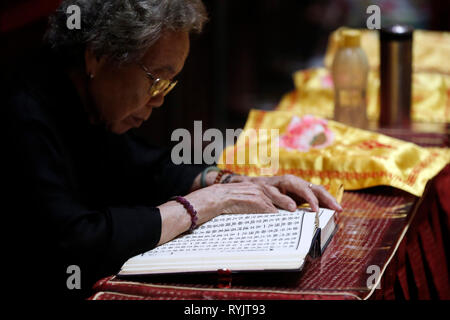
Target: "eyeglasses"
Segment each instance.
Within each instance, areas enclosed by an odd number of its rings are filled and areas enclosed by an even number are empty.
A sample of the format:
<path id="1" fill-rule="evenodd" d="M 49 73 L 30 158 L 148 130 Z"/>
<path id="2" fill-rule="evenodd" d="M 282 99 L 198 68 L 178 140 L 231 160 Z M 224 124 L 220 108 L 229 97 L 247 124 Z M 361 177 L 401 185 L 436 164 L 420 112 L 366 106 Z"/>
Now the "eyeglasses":
<path id="1" fill-rule="evenodd" d="M 166 95 L 174 88 L 178 81 L 173 81 L 154 77 L 143 64 L 139 63 L 139 65 L 143 70 L 146 74 L 147 76 L 152 82 L 149 92 L 150 97 L 152 98 L 160 94 L 164 96 Z"/>

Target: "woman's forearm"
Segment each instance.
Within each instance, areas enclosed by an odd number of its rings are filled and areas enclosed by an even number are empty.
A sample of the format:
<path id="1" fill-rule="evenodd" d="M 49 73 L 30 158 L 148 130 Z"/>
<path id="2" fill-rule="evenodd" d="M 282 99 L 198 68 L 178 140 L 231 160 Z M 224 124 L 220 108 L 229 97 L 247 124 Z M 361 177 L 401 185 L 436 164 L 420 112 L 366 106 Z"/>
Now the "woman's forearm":
<path id="1" fill-rule="evenodd" d="M 161 234 L 158 246 L 173 239 L 179 235 L 187 231 L 191 227 L 192 221 L 189 213 L 184 206 L 176 201 L 170 201 L 158 206 L 161 217 Z M 197 220 L 196 224 L 199 225 L 211 219 L 221 213 L 223 208 L 226 203 L 226 197 L 223 195 L 218 196 L 218 190 L 214 187 L 202 188 L 183 197 L 195 208 L 197 215 Z M 217 200 L 221 198 L 221 202 Z"/>
<path id="2" fill-rule="evenodd" d="M 159 245 L 163 244 L 173 239 L 182 233 L 187 231 L 191 225 L 191 221 L 190 217 L 186 212 L 185 208 L 175 201 L 170 201 L 165 203 L 158 207 L 160 211 L 161 217 L 161 235 L 158 244 Z M 189 192 L 191 193 L 197 190 L 201 189 L 201 173 L 196 176 Z M 210 171 L 206 176 L 206 185 L 209 186 L 213 184 L 218 172 Z"/>
<path id="3" fill-rule="evenodd" d="M 161 234 L 160 239 L 157 245 L 163 244 L 173 239 L 182 233 L 188 230 L 191 224 L 191 219 L 189 215 L 184 208 L 184 207 L 175 201 L 170 201 L 158 207 L 160 211 L 161 219 Z"/>

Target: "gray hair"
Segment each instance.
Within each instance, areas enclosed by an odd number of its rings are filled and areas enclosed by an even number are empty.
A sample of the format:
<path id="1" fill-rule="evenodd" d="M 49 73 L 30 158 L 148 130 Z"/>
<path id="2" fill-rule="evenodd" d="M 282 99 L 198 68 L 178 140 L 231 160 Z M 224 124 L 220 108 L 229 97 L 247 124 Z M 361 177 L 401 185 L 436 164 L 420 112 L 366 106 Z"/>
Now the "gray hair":
<path id="1" fill-rule="evenodd" d="M 120 63 L 135 61 L 142 57 L 146 50 L 157 41 L 165 30 L 176 31 L 194 32 L 199 33 L 207 19 L 206 10 L 201 0 L 64 0 L 55 13 L 50 17 L 49 26 L 44 38 L 47 43 L 58 53 L 64 56 L 70 64 L 77 64 L 83 61 L 83 52 L 88 45 L 97 57 L 106 56 Z M 71 29 L 67 28 L 67 8 L 72 5 L 77 5 L 81 12 L 81 29 Z"/>

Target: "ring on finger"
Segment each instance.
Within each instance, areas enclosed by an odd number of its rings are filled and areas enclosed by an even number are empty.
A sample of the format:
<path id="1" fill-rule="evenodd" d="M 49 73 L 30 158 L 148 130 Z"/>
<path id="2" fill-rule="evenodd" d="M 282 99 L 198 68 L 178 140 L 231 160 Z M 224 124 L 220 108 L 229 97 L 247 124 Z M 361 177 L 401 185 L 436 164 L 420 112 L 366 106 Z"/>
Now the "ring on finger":
<path id="1" fill-rule="evenodd" d="M 311 183 L 309 183 L 308 187 L 311 188 L 313 187 L 313 184 Z"/>

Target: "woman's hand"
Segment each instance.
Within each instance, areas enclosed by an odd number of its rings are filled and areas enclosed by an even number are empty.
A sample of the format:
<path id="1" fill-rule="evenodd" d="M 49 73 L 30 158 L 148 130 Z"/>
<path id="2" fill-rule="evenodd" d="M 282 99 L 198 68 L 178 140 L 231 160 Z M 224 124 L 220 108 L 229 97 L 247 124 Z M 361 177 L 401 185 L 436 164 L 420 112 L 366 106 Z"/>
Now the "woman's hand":
<path id="1" fill-rule="evenodd" d="M 285 176 L 262 177 L 234 176 L 231 179 L 232 184 L 236 183 L 249 182 L 261 186 L 264 192 L 277 207 L 294 212 L 297 207 L 296 202 L 308 202 L 313 211 L 318 211 L 320 206 L 326 207 L 340 212 L 343 210 L 336 200 L 326 190 L 323 186 L 310 184 L 310 183 L 300 178 L 293 175 L 283 175 Z"/>
<path id="2" fill-rule="evenodd" d="M 278 211 L 270 197 L 265 192 L 265 187 L 261 185 L 250 182 L 241 182 L 243 183 L 221 184 L 214 184 L 208 187 L 200 189 L 189 194 L 185 197 L 194 207 L 198 213 L 199 223 L 205 222 L 223 213 L 274 213 Z"/>
<path id="3" fill-rule="evenodd" d="M 221 184 L 215 184 L 205 188 L 199 189 L 184 196 L 191 204 L 197 212 L 198 219 L 197 224 L 199 225 L 223 213 L 274 213 L 278 211 L 269 196 L 265 194 L 263 185 L 247 182 L 243 183 Z M 161 232 L 161 237 L 158 246 L 174 238 L 180 234 L 188 230 L 191 225 L 191 218 L 182 205 L 175 201 L 170 201 L 158 206 L 162 219 Z"/>
<path id="4" fill-rule="evenodd" d="M 277 207 L 294 212 L 297 207 L 297 202 L 308 202 L 314 211 L 319 211 L 319 205 L 341 212 L 342 208 L 332 196 L 327 192 L 323 186 L 313 185 L 293 175 L 284 175 L 286 176 L 260 177 L 232 176 L 231 183 L 223 184 L 215 184 L 192 192 L 185 196 L 197 212 L 198 222 L 199 225 L 223 213 L 274 213 L 278 211 Z M 183 206 L 175 201 L 170 201 L 158 207 L 162 218 L 161 238 L 159 244 L 165 243 L 188 230 L 191 224 L 190 218 Z"/>

